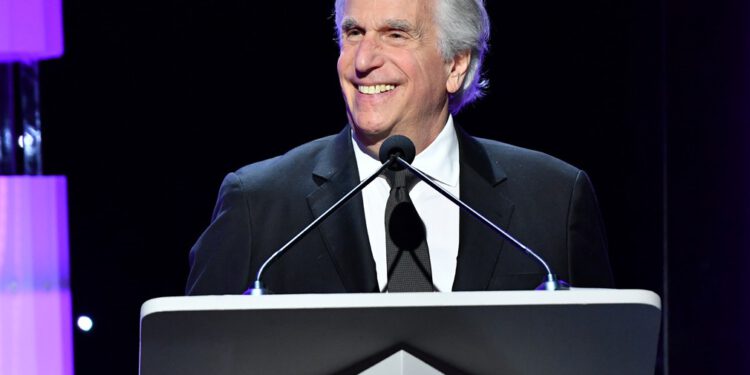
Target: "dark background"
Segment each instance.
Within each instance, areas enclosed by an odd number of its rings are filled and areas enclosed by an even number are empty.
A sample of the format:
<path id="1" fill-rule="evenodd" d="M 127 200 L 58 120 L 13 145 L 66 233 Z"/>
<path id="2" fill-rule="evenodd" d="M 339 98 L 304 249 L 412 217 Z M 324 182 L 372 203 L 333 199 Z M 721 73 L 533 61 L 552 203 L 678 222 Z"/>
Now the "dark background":
<path id="1" fill-rule="evenodd" d="M 332 1 L 266 2 L 231 0 L 139 0 L 124 2 L 65 0 L 66 55 L 42 65 L 42 113 L 45 130 L 45 173 L 69 176 L 74 313 L 91 315 L 96 323 L 92 333 L 75 333 L 75 358 L 77 374 L 132 374 L 137 372 L 139 308 L 149 298 L 182 294 L 188 270 L 187 252 L 208 223 L 222 176 L 245 164 L 280 154 L 296 145 L 340 130 L 346 121 L 336 73 L 337 47 L 333 40 Z M 750 372 L 748 349 L 750 298 L 740 275 L 750 262 L 750 201 L 747 197 L 750 136 L 750 59 L 750 5 L 740 1 L 657 0 L 489 1 L 488 8 L 494 26 L 486 69 L 491 85 L 487 97 L 462 112 L 455 120 L 471 133 L 550 153 L 588 171 L 595 185 L 608 230 L 611 258 L 618 288 L 652 289 L 661 295 L 665 313 L 660 370 L 671 374 Z"/>

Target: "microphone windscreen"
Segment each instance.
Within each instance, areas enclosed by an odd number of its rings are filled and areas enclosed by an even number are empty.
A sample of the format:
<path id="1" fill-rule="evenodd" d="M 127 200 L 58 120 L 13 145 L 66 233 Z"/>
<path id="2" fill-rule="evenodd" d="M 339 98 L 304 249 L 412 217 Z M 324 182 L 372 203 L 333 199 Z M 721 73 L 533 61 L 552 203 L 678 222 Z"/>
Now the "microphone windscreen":
<path id="1" fill-rule="evenodd" d="M 386 139 L 380 147 L 379 156 L 381 163 L 385 163 L 392 155 L 397 154 L 408 163 L 412 163 L 416 154 L 415 147 L 412 141 L 404 135 L 395 135 Z"/>

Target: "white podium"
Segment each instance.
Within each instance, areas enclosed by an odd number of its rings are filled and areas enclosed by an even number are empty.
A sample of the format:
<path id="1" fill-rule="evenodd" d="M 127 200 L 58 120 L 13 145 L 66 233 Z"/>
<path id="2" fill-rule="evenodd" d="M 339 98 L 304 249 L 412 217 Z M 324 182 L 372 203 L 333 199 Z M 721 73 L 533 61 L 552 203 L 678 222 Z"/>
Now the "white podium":
<path id="1" fill-rule="evenodd" d="M 243 374 L 353 374 L 406 373 L 427 374 L 598 374 L 654 374 L 662 307 L 659 297 L 648 290 L 576 289 L 568 291 L 524 291 L 425 293 L 169 297 L 148 300 L 141 308 L 140 375 Z"/>

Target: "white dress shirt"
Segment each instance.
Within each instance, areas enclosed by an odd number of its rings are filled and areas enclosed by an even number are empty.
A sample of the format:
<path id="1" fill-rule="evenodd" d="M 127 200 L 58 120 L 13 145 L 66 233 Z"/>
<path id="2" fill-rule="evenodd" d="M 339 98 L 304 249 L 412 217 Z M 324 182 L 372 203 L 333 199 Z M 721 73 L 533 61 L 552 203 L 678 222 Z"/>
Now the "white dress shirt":
<path id="1" fill-rule="evenodd" d="M 410 197 L 426 228 L 426 234 L 429 251 L 433 282 L 437 289 L 444 292 L 451 291 L 455 277 L 459 242 L 459 207 L 435 191 L 421 180 L 411 190 Z M 459 155 L 457 135 L 453 124 L 453 120 L 450 115 L 446 125 L 435 140 L 424 150 L 416 156 L 412 165 L 423 172 L 439 185 L 458 197 L 459 193 Z M 384 219 L 386 202 L 389 196 L 390 187 L 386 179 L 382 175 L 362 190 L 362 194 L 367 230 L 375 264 L 380 291 L 387 285 L 387 263 L 385 243 L 386 239 Z M 368 155 L 353 136 L 353 146 L 361 182 L 372 174 L 381 166 L 380 161 Z"/>

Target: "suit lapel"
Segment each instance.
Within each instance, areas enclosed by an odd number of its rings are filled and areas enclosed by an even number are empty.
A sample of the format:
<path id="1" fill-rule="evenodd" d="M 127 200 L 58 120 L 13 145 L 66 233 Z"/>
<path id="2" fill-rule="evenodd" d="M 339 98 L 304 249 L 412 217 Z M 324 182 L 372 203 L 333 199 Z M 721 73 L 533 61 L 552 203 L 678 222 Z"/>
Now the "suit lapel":
<path id="1" fill-rule="evenodd" d="M 489 157 L 483 145 L 478 141 L 457 127 L 460 153 L 460 198 L 501 228 L 508 228 L 514 206 L 510 201 L 499 193 L 497 188 L 507 177 L 500 165 Z M 453 289 L 457 291 L 468 290 L 486 290 L 490 284 L 499 256 L 506 241 L 497 239 L 499 235 L 470 215 L 462 211 L 460 216 L 459 247 L 456 276 Z"/>
<path id="2" fill-rule="evenodd" d="M 331 258 L 347 292 L 368 292 L 377 291 L 377 276 L 367 233 L 361 194 L 354 197 L 318 227 Z M 314 178 L 319 188 L 306 197 L 313 216 L 318 217 L 359 183 L 359 175 L 351 143 L 350 128 L 346 127 L 342 132 L 335 136 L 330 144 L 322 152 L 320 159 L 313 172 Z"/>
<path id="3" fill-rule="evenodd" d="M 367 233 L 362 198 L 358 194 L 318 227 L 339 276 L 347 292 L 377 292 L 377 276 Z M 459 141 L 461 170 L 460 175 L 461 199 L 501 227 L 508 228 L 514 207 L 511 201 L 500 194 L 497 188 L 506 178 L 506 174 L 499 165 L 490 158 L 483 145 L 456 126 Z M 462 211 L 460 217 L 458 261 L 453 290 L 487 290 L 501 252 L 506 241 L 498 240 L 498 235 L 473 217 Z M 350 128 L 346 126 L 322 152 L 320 159 L 313 172 L 314 178 L 319 187 L 306 198 L 313 216 L 317 218 L 359 182 L 359 175 L 351 143 Z"/>

